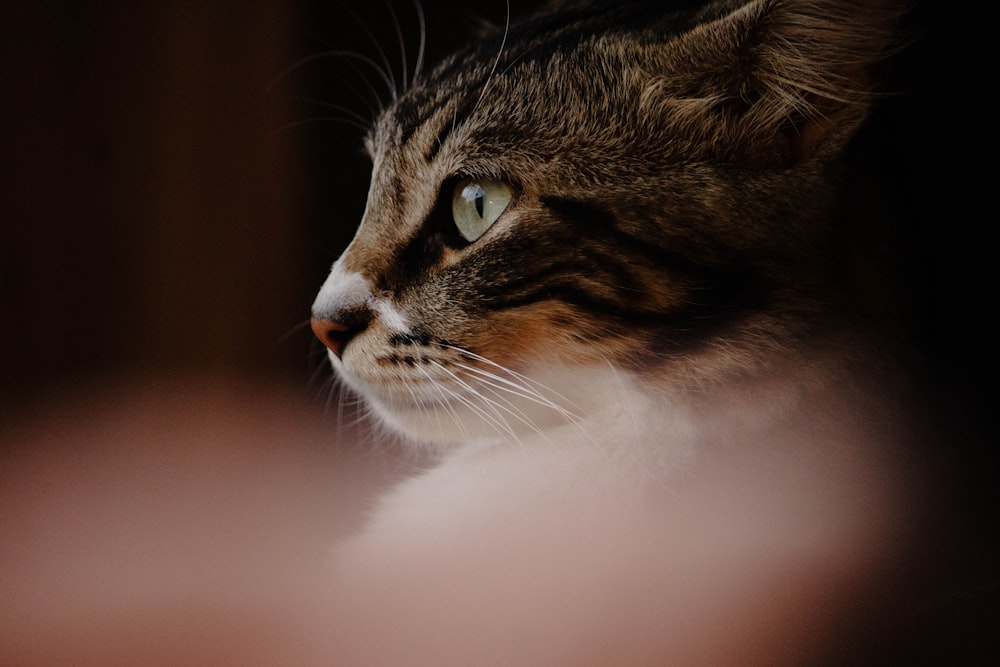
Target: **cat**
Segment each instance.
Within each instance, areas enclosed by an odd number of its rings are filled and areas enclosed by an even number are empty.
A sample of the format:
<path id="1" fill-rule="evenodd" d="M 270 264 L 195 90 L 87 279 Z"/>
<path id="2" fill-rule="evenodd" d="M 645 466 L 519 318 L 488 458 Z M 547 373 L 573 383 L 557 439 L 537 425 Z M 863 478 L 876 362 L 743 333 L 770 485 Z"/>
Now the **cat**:
<path id="1" fill-rule="evenodd" d="M 434 462 L 381 497 L 363 530 L 336 549 L 344 611 L 337 626 L 344 660 L 446 664 L 553 664 L 802 664 L 828 649 L 845 607 L 876 584 L 905 541 L 908 480 L 901 464 L 908 426 L 895 369 L 890 283 L 867 253 L 878 212 L 847 186 L 864 182 L 853 144 L 878 94 L 879 68 L 896 47 L 897 3 L 857 0 L 604 1 L 550 2 L 535 14 L 493 29 L 416 80 L 378 115 L 364 142 L 374 164 L 367 206 L 356 236 L 334 265 L 312 306 L 312 325 L 340 382 L 361 399 L 371 419 L 428 454 Z"/>

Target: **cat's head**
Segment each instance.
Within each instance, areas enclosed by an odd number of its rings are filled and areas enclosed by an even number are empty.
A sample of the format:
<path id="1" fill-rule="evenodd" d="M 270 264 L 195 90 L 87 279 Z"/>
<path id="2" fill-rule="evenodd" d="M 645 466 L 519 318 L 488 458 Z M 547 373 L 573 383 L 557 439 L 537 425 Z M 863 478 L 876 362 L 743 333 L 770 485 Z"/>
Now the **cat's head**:
<path id="1" fill-rule="evenodd" d="M 587 409 L 618 392 L 607 377 L 679 389 L 727 379 L 790 351 L 820 323 L 837 290 L 830 213 L 836 196 L 840 154 L 865 117 L 872 92 L 867 67 L 882 57 L 892 24 L 892 11 L 875 2 L 825 0 L 718 1 L 693 10 L 663 2 L 565 4 L 479 40 L 418 81 L 379 116 L 366 141 L 374 166 L 366 212 L 355 239 L 334 266 L 313 307 L 313 324 L 339 376 L 388 424 L 414 439 L 443 444 L 480 439 L 510 438 L 568 420 L 562 395 Z"/>

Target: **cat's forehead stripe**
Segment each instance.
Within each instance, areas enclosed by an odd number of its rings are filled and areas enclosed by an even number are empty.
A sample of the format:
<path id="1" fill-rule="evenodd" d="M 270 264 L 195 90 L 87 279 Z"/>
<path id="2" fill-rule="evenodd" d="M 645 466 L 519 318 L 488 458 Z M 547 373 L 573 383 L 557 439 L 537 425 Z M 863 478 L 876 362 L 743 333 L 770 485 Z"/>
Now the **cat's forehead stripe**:
<path id="1" fill-rule="evenodd" d="M 514 28 L 506 35 L 500 32 L 478 42 L 468 50 L 443 63 L 424 84 L 415 86 L 400 98 L 393 109 L 394 120 L 401 130 L 400 143 L 406 146 L 426 122 L 450 105 L 459 105 L 448 114 L 441 114 L 434 139 L 428 143 L 423 157 L 427 163 L 432 161 L 452 131 L 472 115 L 487 93 L 490 79 L 517 74 L 516 70 L 529 64 L 540 62 L 549 67 L 556 53 L 568 54 L 577 50 L 592 37 L 606 33 L 609 10 L 581 12 L 576 20 L 567 23 L 566 16 L 560 16 L 558 29 L 554 29 L 551 19 L 529 21 Z M 613 18 L 619 24 L 626 22 L 640 28 L 647 28 L 655 16 L 657 20 L 657 31 L 662 35 L 676 32 L 679 27 L 675 21 L 663 22 L 662 7 L 649 9 L 649 16 L 636 16 L 634 10 Z M 478 67 L 470 67 L 470 63 L 477 63 Z"/>

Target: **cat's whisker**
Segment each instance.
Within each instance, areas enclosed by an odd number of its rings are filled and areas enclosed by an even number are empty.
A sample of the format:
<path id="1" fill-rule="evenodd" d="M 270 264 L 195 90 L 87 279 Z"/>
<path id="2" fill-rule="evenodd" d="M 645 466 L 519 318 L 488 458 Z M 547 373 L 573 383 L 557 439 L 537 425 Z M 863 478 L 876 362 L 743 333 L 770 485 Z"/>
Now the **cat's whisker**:
<path id="1" fill-rule="evenodd" d="M 391 64 L 387 55 L 380 42 L 362 20 L 341 1 L 340 5 L 343 10 L 351 17 L 374 47 L 382 64 L 382 71 L 385 78 L 390 82 L 390 89 L 393 101 L 397 100 L 400 93 L 400 89 L 395 78 Z"/>
<path id="2" fill-rule="evenodd" d="M 456 346 L 442 345 L 442 347 L 453 349 L 472 359 L 479 361 L 509 375 L 520 382 L 513 382 L 495 374 L 490 373 L 482 369 L 462 364 L 456 364 L 467 370 L 510 386 L 493 386 L 554 410 L 570 423 L 585 437 L 595 445 L 599 444 L 585 426 L 585 421 L 583 417 L 550 399 L 541 392 L 546 392 L 567 403 L 575 408 L 579 407 L 566 397 L 534 379 L 517 372 L 480 355 Z M 538 391 L 531 387 L 529 383 L 538 387 Z M 514 391 L 508 387 L 513 387 L 521 391 Z M 484 379 L 479 381 L 489 385 Z"/>
<path id="3" fill-rule="evenodd" d="M 326 348 L 321 346 L 317 340 L 310 341 L 311 349 L 311 361 L 315 362 L 315 367 L 312 371 L 307 381 L 307 387 L 314 388 L 317 384 L 321 385 L 317 388 L 317 394 L 325 388 L 327 381 L 336 377 L 334 370 L 329 364 L 329 360 L 326 354 Z M 321 348 L 321 351 L 315 348 Z"/>
<path id="4" fill-rule="evenodd" d="M 491 377 L 498 381 L 519 389 L 530 394 L 539 400 L 548 401 L 547 397 L 527 384 L 531 379 L 516 372 L 486 358 L 471 352 L 463 350 L 463 356 L 487 364 L 491 367 L 495 368 L 513 378 L 515 380 L 510 380 L 480 368 L 461 364 L 458 365 L 469 370 Z M 552 407 L 558 407 L 556 404 L 552 403 Z"/>
<path id="5" fill-rule="evenodd" d="M 626 384 L 622 379 L 622 371 L 614 365 L 613 361 L 605 356 L 605 362 L 610 372 L 611 380 L 618 388 L 615 393 L 623 392 L 627 391 Z M 633 436 L 636 440 L 640 438 L 642 431 L 636 413 L 636 407 L 630 403 L 626 403 L 622 405 L 631 424 L 633 432 Z"/>
<path id="6" fill-rule="evenodd" d="M 520 392 L 513 391 L 509 388 L 489 382 L 480 377 L 476 377 L 475 381 L 482 390 L 471 387 L 468 383 L 462 383 L 483 400 L 488 402 L 495 408 L 503 411 L 527 427 L 534 433 L 548 442 L 552 442 L 549 434 L 543 429 L 520 407 L 511 400 L 510 395 L 527 399 L 539 405 L 539 402 L 531 397 Z M 556 406 L 540 403 L 545 407 L 552 408 L 570 423 L 575 423 L 575 417 L 570 414 L 565 414 Z M 479 369 L 457 364 L 461 368 L 478 372 Z M 484 394 L 482 389 L 495 396 L 496 400 L 490 398 Z M 502 405 L 496 401 L 502 401 Z"/>
<path id="7" fill-rule="evenodd" d="M 514 416 L 540 434 L 542 433 L 535 425 L 524 411 L 513 403 L 508 396 L 501 394 L 501 392 L 518 397 L 527 399 L 535 403 L 540 403 L 531 396 L 511 389 L 502 385 L 491 382 L 480 375 L 479 369 L 461 364 L 455 365 L 467 371 L 476 372 L 478 377 L 468 379 L 475 382 L 509 407 L 503 408 L 489 398 L 490 402 L 509 413 L 516 412 Z M 476 394 L 486 398 L 479 389 L 473 387 L 467 382 L 459 378 L 459 374 L 443 369 L 449 372 L 465 387 Z M 546 407 L 553 407 L 542 403 Z"/>
<path id="8" fill-rule="evenodd" d="M 349 398 L 349 392 L 342 382 L 338 391 L 337 420 L 338 435 L 343 435 L 347 432 L 348 428 L 352 428 L 356 425 L 357 417 L 352 421 L 355 423 L 349 424 L 346 423 L 345 414 L 346 406 L 351 398 Z M 355 408 L 358 405 L 357 398 L 353 398 Z"/>
<path id="9" fill-rule="evenodd" d="M 419 29 L 419 42 L 417 56 L 412 79 L 414 84 L 420 79 L 422 72 L 426 47 L 426 28 L 424 11 L 420 0 L 413 0 L 413 2 L 416 12 Z"/>
<path id="10" fill-rule="evenodd" d="M 371 58 L 360 53 L 348 50 L 334 49 L 317 53 L 300 59 L 280 72 L 268 86 L 269 89 L 293 72 L 309 64 L 323 59 L 336 57 L 359 62 L 370 68 L 385 84 L 394 101 L 397 97 L 397 91 L 394 80 L 379 64 Z"/>
<path id="11" fill-rule="evenodd" d="M 338 441 L 349 442 L 354 439 L 354 434 L 361 430 L 365 433 L 367 442 L 372 442 L 369 424 L 369 408 L 361 398 L 341 385 L 338 395 L 337 418 L 337 431 Z"/>
<path id="12" fill-rule="evenodd" d="M 512 411 L 512 415 L 537 435 L 546 441 L 551 443 L 551 439 L 548 434 L 533 421 L 523 410 L 518 407 L 508 398 L 502 395 L 500 391 L 487 383 L 483 383 L 487 385 L 483 388 L 494 396 L 497 400 L 502 402 Z"/>
<path id="13" fill-rule="evenodd" d="M 519 439 L 515 430 L 501 412 L 502 407 L 469 385 L 457 380 L 455 381 L 468 392 L 471 397 L 479 400 L 482 405 L 477 405 L 472 399 L 452 390 L 451 394 L 476 413 L 496 430 L 498 434 L 508 443 L 518 443 Z M 503 410 L 511 414 L 509 410 Z"/>
<path id="14" fill-rule="evenodd" d="M 484 407 L 477 405 L 468 398 L 438 382 L 432 380 L 438 389 L 465 406 L 470 410 L 481 417 L 484 421 L 495 429 L 499 435 L 504 435 L 516 439 L 514 431 L 498 412 L 495 417 L 486 412 Z M 454 376 L 454 374 L 439 363 L 432 361 L 435 366 Z M 475 397 L 482 398 L 471 387 L 465 385 L 466 389 L 470 390 Z M 456 421 L 459 425 L 459 429 L 464 430 L 461 426 L 461 420 L 455 415 Z M 430 374 L 426 370 L 421 369 L 429 378 Z M 448 405 L 447 397 L 445 397 L 444 405 Z"/>
<path id="15" fill-rule="evenodd" d="M 481 92 L 480 96 L 473 108 L 473 112 L 477 108 L 485 97 L 495 74 L 505 48 L 510 28 L 510 21 L 511 17 L 510 4 L 509 0 L 506 1 L 506 12 L 505 27 L 500 46 L 495 60 Z"/>
<path id="16" fill-rule="evenodd" d="M 583 436 L 592 441 L 593 439 L 586 427 L 582 417 L 545 397 L 529 387 L 510 383 L 505 379 L 486 372 L 478 368 L 470 367 L 459 364 L 459 366 L 480 375 L 479 382 L 492 388 L 525 399 L 554 411 L 567 422 L 575 427 Z M 483 379 L 483 377 L 490 377 L 498 381 L 508 383 L 517 389 L 512 389 L 508 386 L 498 385 Z M 532 392 L 527 394 L 523 391 Z M 504 401 L 510 404 L 508 400 Z"/>
<path id="17" fill-rule="evenodd" d="M 529 379 L 499 365 L 495 365 L 520 382 L 516 382 L 481 368 L 461 364 L 457 364 L 461 367 L 477 373 L 495 380 L 509 387 L 525 393 L 525 398 L 530 398 L 543 404 L 561 411 L 569 411 L 526 383 Z"/>
<path id="18" fill-rule="evenodd" d="M 339 80 L 348 86 L 369 109 L 370 117 L 372 121 L 385 106 L 385 101 L 370 80 L 370 78 L 361 69 L 356 61 L 351 59 L 346 59 L 345 64 L 355 76 L 351 77 L 341 72 L 337 72 Z M 355 84 L 361 82 L 365 89 L 364 94 Z"/>
<path id="19" fill-rule="evenodd" d="M 515 391 L 506 386 L 494 385 L 480 378 L 480 382 L 511 393 L 553 410 L 578 430 L 585 437 L 591 441 L 595 440 L 585 426 L 583 417 L 551 400 L 526 384 L 513 383 L 501 377 L 478 368 L 457 364 L 461 367 L 485 377 L 489 377 L 499 382 L 507 383 L 521 391 Z M 473 357 L 477 357 L 481 360 L 520 380 L 524 383 L 530 382 L 540 387 L 544 390 L 564 400 L 570 401 L 553 390 L 530 378 L 473 353 L 467 353 Z"/>
<path id="20" fill-rule="evenodd" d="M 469 436 L 468 430 L 459 415 L 452 403 L 449 399 L 453 397 L 451 392 L 444 386 L 432 378 L 427 373 L 422 368 L 441 398 L 441 403 L 447 416 L 458 431 L 462 440 L 466 440 Z M 425 416 L 429 415 L 433 415 L 439 431 L 444 431 L 442 422 L 443 418 L 442 411 L 438 409 L 432 409 L 421 402 L 418 403 L 421 414 Z M 416 394 L 411 393 L 415 401 L 417 400 Z"/>
<path id="21" fill-rule="evenodd" d="M 275 130 L 276 133 L 286 132 L 298 127 L 318 122 L 333 122 L 350 126 L 363 131 L 367 131 L 367 124 L 355 120 L 351 118 L 332 116 L 319 116 L 286 123 Z"/>
<path id="22" fill-rule="evenodd" d="M 426 376 L 431 384 L 437 391 L 441 397 L 441 405 L 448 413 L 457 428 L 464 439 L 468 437 L 468 433 L 460 418 L 449 401 L 449 397 L 457 398 L 453 393 L 432 377 L 426 369 L 419 365 L 415 367 Z M 422 411 L 426 414 L 425 410 L 411 389 L 410 392 L 414 402 L 421 406 Z M 435 410 L 434 412 L 438 419 L 440 429 L 440 411 Z"/>
<path id="23" fill-rule="evenodd" d="M 560 406 L 550 401 L 543 395 L 529 386 L 522 383 L 518 383 L 491 372 L 473 366 L 462 364 L 455 364 L 464 369 L 473 372 L 496 381 L 519 392 L 523 392 L 525 397 L 558 409 Z"/>
<path id="24" fill-rule="evenodd" d="M 513 59 L 511 61 L 500 73 L 500 76 L 503 76 L 519 62 L 524 58 L 531 53 L 532 50 L 529 49 L 520 54 Z"/>
<path id="25" fill-rule="evenodd" d="M 467 391 L 472 396 L 482 401 L 485 405 L 475 411 L 483 417 L 488 419 L 490 424 L 508 434 L 514 442 L 518 440 L 516 432 L 502 415 L 500 410 L 517 417 L 511 410 L 507 409 L 485 396 L 479 391 L 464 381 L 453 371 L 438 362 L 431 360 L 433 365 L 451 376 L 456 383 Z M 470 401 L 456 392 L 451 392 L 454 397 L 460 400 L 471 408 L 472 406 Z M 489 408 L 494 414 L 496 418 L 490 418 L 485 408 Z"/>
<path id="26" fill-rule="evenodd" d="M 549 408 L 572 421 L 580 420 L 578 416 L 530 389 L 493 374 L 474 367 L 461 364 L 455 365 L 479 376 L 478 381 L 493 388 L 525 399 L 539 405 Z"/>
<path id="27" fill-rule="evenodd" d="M 345 107 L 313 99 L 291 96 L 290 99 L 316 104 L 342 112 L 350 120 L 349 124 L 346 118 L 341 121 L 366 132 L 370 127 L 371 122 L 384 107 L 384 100 L 372 84 L 369 77 L 359 68 L 357 61 L 361 61 L 376 72 L 385 83 L 391 94 L 392 87 L 380 66 L 372 60 L 360 53 L 341 50 L 327 50 L 303 58 L 291 64 L 274 77 L 267 87 L 269 90 L 285 77 L 311 63 L 329 57 L 341 57 L 353 76 L 338 67 L 331 72 L 338 80 L 338 97 L 346 86 L 368 110 L 369 115 L 366 119 L 362 114 Z M 355 83 L 361 83 L 366 90 L 362 91 Z M 296 125 L 290 124 L 281 128 L 282 131 Z"/>
<path id="28" fill-rule="evenodd" d="M 580 408 L 572 400 L 551 388 L 532 378 L 504 366 L 492 360 L 460 347 L 441 343 L 441 347 L 454 350 L 469 358 L 488 365 L 502 372 L 523 383 L 526 390 L 532 391 L 543 398 L 548 394 L 563 402 L 573 408 Z M 532 385 L 537 388 L 537 391 L 531 389 L 526 385 Z"/>
<path id="29" fill-rule="evenodd" d="M 338 393 L 337 389 L 338 381 L 336 377 L 331 377 L 324 383 L 323 390 L 326 395 L 324 406 L 323 416 L 328 419 L 330 417 L 332 410 L 332 404 Z"/>
<path id="30" fill-rule="evenodd" d="M 294 335 L 310 327 L 310 319 L 306 319 L 294 325 L 287 330 L 277 339 L 276 344 L 281 345 L 285 343 Z"/>
<path id="31" fill-rule="evenodd" d="M 315 388 L 317 396 L 323 391 L 334 374 L 325 357 L 321 362 L 317 364 L 315 368 L 311 373 L 307 381 L 307 385 L 310 389 Z"/>
<path id="32" fill-rule="evenodd" d="M 405 41 L 400 23 L 392 4 L 389 0 L 385 0 L 384 3 L 389 13 L 395 32 L 400 53 L 401 65 L 402 87 L 401 92 L 405 92 L 409 88 L 408 73 L 408 66 Z"/>
<path id="33" fill-rule="evenodd" d="M 290 99 L 315 105 L 344 114 L 345 120 L 349 119 L 354 121 L 359 125 L 367 129 L 371 119 L 365 117 L 361 114 L 342 105 L 303 96 L 292 96 Z M 373 114 L 374 116 L 374 109 L 372 109 Z"/>

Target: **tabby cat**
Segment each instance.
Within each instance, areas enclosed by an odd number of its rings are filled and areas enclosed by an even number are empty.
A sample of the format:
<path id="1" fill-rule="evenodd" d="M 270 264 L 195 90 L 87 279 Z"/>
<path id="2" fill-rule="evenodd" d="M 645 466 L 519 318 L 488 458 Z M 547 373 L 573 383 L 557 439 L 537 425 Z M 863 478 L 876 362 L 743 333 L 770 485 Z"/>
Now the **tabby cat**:
<path id="1" fill-rule="evenodd" d="M 342 550 L 356 594 L 405 646 L 405 626 L 417 623 L 421 646 L 449 646 L 448 658 L 494 645 L 455 628 L 518 639 L 499 644 L 551 665 L 668 655 L 682 665 L 684 638 L 634 625 L 600 649 L 576 612 L 601 609 L 599 628 L 613 627 L 619 612 L 670 616 L 659 604 L 691 581 L 709 582 L 699 594 L 730 611 L 757 595 L 747 627 L 825 620 L 835 598 L 874 572 L 897 542 L 892 527 L 904 494 L 892 461 L 901 430 L 891 402 L 891 365 L 879 330 L 884 284 L 865 252 L 865 206 L 853 206 L 852 142 L 876 98 L 878 66 L 891 51 L 898 6 L 873 0 L 718 0 L 699 2 L 566 0 L 492 30 L 421 77 L 379 114 L 365 140 L 374 165 L 366 212 L 354 240 L 334 265 L 313 306 L 312 324 L 345 388 L 360 396 L 374 420 L 434 453 L 435 463 L 383 497 L 368 526 Z M 566 621 L 536 645 L 525 639 L 541 619 Z M 790 588 L 813 591 L 775 611 L 768 604 Z M 755 664 L 737 640 L 720 664 Z M 720 618 L 693 605 L 679 612 L 712 626 Z M 774 661 L 801 659 L 800 647 L 776 650 Z M 627 601 L 605 602 L 626 588 L 638 593 Z M 746 590 L 730 579 L 766 583 Z M 796 579 L 796 568 L 818 576 Z"/>

